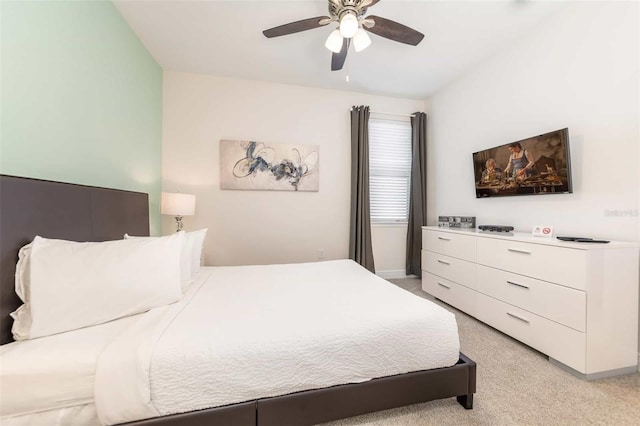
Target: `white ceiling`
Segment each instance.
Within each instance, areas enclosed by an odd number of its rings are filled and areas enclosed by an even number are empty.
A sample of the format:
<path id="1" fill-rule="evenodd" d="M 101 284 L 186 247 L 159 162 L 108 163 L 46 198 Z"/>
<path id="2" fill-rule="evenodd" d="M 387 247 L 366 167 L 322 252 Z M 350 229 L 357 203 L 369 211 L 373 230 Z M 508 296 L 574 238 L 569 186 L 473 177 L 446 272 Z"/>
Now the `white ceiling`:
<path id="1" fill-rule="evenodd" d="M 347 63 L 342 71 L 330 72 L 331 53 L 324 47 L 325 39 L 333 28 L 329 26 L 268 40 L 262 34 L 262 30 L 294 21 L 327 14 L 327 1 L 272 1 L 114 0 L 115 5 L 153 56 L 164 70 L 190 72 L 325 88 L 363 92 L 418 99 L 424 99 L 501 48 L 532 31 L 565 2 L 513 0 L 491 1 L 418 1 L 384 0 L 369 9 L 368 14 L 375 14 L 407 25 L 425 34 L 425 39 L 416 47 L 404 45 L 371 34 L 372 44 L 362 52 L 349 51 Z M 347 71 L 350 77 L 350 83 L 345 82 Z"/>

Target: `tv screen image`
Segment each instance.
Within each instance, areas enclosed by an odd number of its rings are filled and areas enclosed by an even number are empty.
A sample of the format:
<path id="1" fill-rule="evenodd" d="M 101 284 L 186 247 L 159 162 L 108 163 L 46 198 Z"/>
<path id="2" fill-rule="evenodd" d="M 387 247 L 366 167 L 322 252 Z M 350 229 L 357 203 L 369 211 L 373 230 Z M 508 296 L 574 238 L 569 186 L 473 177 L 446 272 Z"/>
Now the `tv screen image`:
<path id="1" fill-rule="evenodd" d="M 523 195 L 559 194 L 572 192 L 568 132 L 568 127 L 551 132 L 498 146 L 481 151 L 473 153 L 473 157 L 476 193 L 476 198 Z"/>

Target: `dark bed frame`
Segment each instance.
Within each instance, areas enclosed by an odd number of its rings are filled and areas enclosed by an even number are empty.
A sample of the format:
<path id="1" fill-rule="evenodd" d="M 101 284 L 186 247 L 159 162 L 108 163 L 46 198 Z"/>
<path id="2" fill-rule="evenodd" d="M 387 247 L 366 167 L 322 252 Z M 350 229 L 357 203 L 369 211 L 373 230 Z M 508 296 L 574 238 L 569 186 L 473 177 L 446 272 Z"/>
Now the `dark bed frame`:
<path id="1" fill-rule="evenodd" d="M 148 194 L 11 176 L 0 175 L 0 343 L 4 344 L 12 341 L 10 312 L 14 311 L 21 303 L 14 290 L 14 276 L 18 250 L 38 235 L 45 237 L 81 241 L 102 241 L 122 238 L 124 233 L 136 235 L 149 235 L 149 217 Z M 459 362 L 451 367 L 420 371 L 375 379 L 362 383 L 341 385 L 202 410 L 132 422 L 128 425 L 261 425 L 299 425 L 314 424 L 437 399 L 453 397 L 466 409 L 471 409 L 476 388 L 476 364 L 460 352 Z"/>

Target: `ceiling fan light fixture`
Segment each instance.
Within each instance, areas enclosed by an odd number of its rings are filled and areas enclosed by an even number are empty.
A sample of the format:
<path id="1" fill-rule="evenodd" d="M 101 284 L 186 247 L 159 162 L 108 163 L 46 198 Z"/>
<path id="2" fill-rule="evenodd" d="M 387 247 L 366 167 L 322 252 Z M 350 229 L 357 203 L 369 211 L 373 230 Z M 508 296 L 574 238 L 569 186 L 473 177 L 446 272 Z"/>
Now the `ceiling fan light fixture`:
<path id="1" fill-rule="evenodd" d="M 355 35 L 359 28 L 358 20 L 354 13 L 348 12 L 343 15 L 340 21 L 340 32 L 344 38 L 351 38 Z"/>
<path id="2" fill-rule="evenodd" d="M 331 32 L 324 45 L 331 51 L 338 54 L 341 50 L 343 45 L 343 37 L 340 31 L 337 29 Z"/>
<path id="3" fill-rule="evenodd" d="M 353 44 L 355 52 L 359 52 L 367 48 L 371 44 L 371 40 L 366 31 L 361 28 L 359 28 L 353 38 Z"/>
<path id="4" fill-rule="evenodd" d="M 331 71 L 337 71 L 343 69 L 352 40 L 355 52 L 359 52 L 367 48 L 371 43 L 369 32 L 393 41 L 413 46 L 417 46 L 424 39 L 424 34 L 400 23 L 378 16 L 368 14 L 369 8 L 376 5 L 381 0 L 327 0 L 328 6 L 328 16 L 319 16 L 300 20 L 277 26 L 263 31 L 264 36 L 268 38 L 279 37 L 314 29 L 336 23 L 338 28 L 331 32 L 325 42 L 325 46 L 332 52 L 331 59 Z"/>

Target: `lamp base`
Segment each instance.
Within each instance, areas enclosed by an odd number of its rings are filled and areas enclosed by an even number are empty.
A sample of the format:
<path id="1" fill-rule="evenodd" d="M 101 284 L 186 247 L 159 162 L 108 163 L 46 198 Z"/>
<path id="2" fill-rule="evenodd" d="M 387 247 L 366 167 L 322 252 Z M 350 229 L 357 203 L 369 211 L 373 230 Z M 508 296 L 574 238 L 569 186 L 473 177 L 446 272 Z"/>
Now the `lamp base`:
<path id="1" fill-rule="evenodd" d="M 176 226 L 176 232 L 179 232 L 183 230 L 182 216 L 175 216 Z"/>

